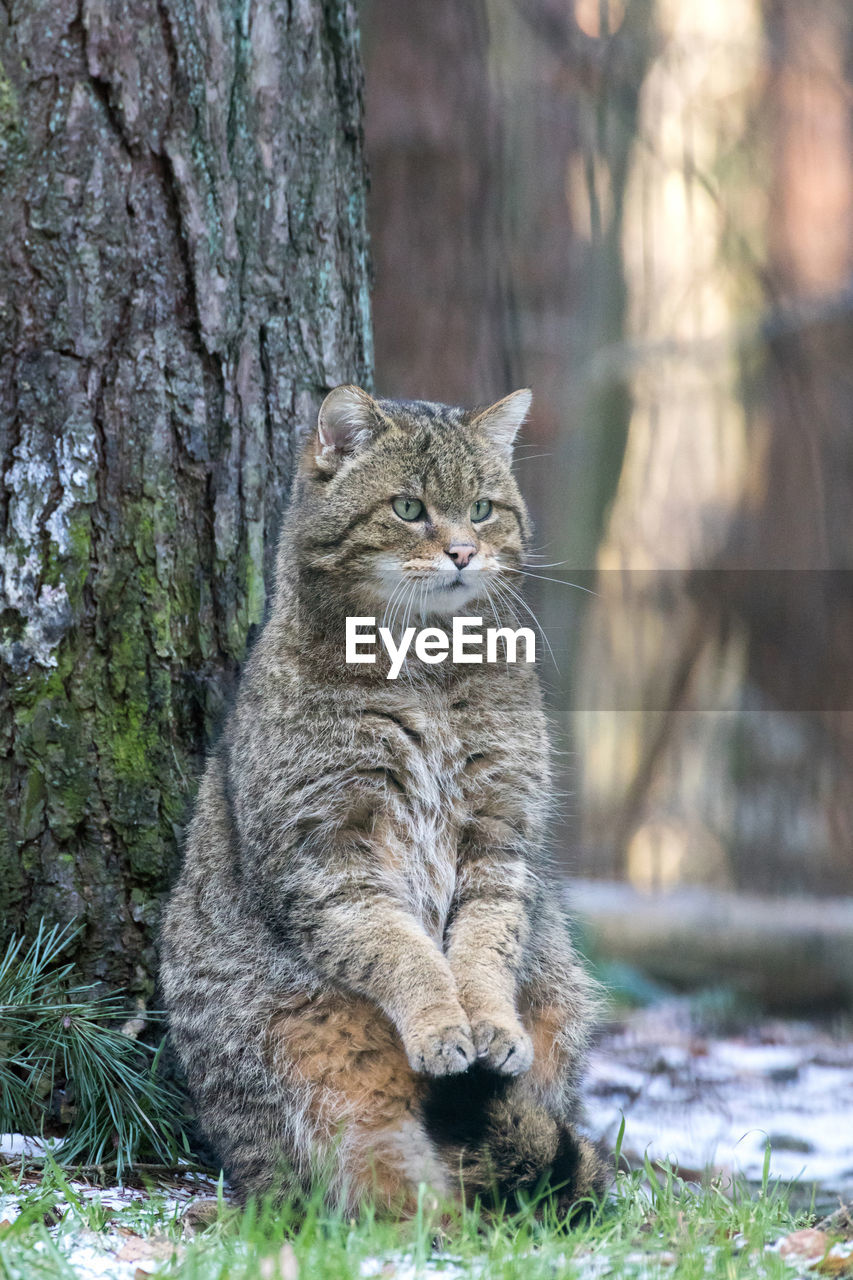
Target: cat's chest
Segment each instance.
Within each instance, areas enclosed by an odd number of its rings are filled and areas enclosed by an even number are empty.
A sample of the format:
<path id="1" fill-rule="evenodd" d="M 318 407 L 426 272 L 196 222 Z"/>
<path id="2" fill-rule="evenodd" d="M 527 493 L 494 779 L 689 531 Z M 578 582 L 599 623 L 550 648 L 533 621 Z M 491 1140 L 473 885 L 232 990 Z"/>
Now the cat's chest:
<path id="1" fill-rule="evenodd" d="M 482 762 L 494 758 L 496 745 L 486 727 L 470 714 L 468 701 L 453 701 L 436 698 L 429 701 L 413 701 L 399 705 L 395 712 L 398 725 L 405 730 L 405 742 L 398 737 L 398 758 L 404 776 L 407 807 L 428 821 L 433 833 L 438 827 L 450 835 L 469 818 L 471 804 L 481 786 L 476 776 L 482 771 Z"/>
<path id="2" fill-rule="evenodd" d="M 483 737 L 459 715 L 459 709 L 437 701 L 399 706 L 395 714 L 408 731 L 398 759 L 405 795 L 396 806 L 390 848 L 397 873 L 405 887 L 409 907 L 432 933 L 441 936 L 456 888 L 462 834 L 472 815 L 479 790 L 474 774 L 485 757 Z"/>

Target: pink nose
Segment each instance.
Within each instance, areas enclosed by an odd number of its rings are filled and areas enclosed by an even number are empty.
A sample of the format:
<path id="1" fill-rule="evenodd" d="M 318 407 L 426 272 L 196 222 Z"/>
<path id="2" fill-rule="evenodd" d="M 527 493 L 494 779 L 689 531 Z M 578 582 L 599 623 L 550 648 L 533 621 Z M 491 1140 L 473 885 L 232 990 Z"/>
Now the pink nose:
<path id="1" fill-rule="evenodd" d="M 446 549 L 447 554 L 459 569 L 466 567 L 476 553 L 476 547 L 472 544 L 460 543 L 458 544 L 453 544 Z"/>

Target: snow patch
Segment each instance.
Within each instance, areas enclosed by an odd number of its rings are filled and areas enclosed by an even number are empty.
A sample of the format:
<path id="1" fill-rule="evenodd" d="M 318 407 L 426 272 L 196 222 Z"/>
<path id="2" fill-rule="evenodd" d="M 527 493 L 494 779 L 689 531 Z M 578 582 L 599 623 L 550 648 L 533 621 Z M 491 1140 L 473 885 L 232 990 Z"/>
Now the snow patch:
<path id="1" fill-rule="evenodd" d="M 613 1145 L 625 1115 L 624 1153 L 634 1162 L 644 1157 L 674 1160 L 684 1172 L 715 1168 L 758 1182 L 762 1177 L 767 1141 L 771 1144 L 770 1177 L 820 1184 L 823 1193 L 850 1197 L 853 1185 L 853 1043 L 798 1024 L 765 1024 L 743 1036 L 703 1037 L 676 1008 L 638 1011 L 621 1027 L 606 1034 L 592 1054 L 585 1086 L 585 1106 L 589 1129 Z"/>

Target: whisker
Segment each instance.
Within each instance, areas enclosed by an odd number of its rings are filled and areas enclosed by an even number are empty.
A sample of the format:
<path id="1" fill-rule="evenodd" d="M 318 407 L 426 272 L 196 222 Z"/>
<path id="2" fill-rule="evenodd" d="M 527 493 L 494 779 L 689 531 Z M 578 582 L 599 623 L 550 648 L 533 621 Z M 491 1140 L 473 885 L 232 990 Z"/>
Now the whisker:
<path id="1" fill-rule="evenodd" d="M 549 541 L 541 545 L 534 546 L 524 549 L 527 556 L 540 556 L 549 552 L 553 546 L 555 539 L 550 539 Z"/>
<path id="2" fill-rule="evenodd" d="M 417 578 L 405 577 L 403 583 L 403 590 L 397 601 L 390 626 L 393 635 L 400 612 L 405 610 L 406 605 L 418 580 Z"/>
<path id="3" fill-rule="evenodd" d="M 407 598 L 401 630 L 401 640 L 409 624 L 412 606 L 421 584 L 417 578 L 412 581 L 412 587 Z"/>
<path id="4" fill-rule="evenodd" d="M 483 584 L 488 602 L 497 628 L 500 629 L 501 624 L 493 597 L 489 588 L 489 584 L 487 582 Z"/>
<path id="5" fill-rule="evenodd" d="M 420 585 L 420 578 L 414 578 L 404 602 L 402 610 L 402 616 L 400 626 L 399 641 L 401 645 L 409 622 L 412 605 Z M 407 652 L 403 662 L 399 678 L 411 685 L 413 684 L 413 673 L 409 663 L 413 652 L 411 647 Z"/>
<path id="6" fill-rule="evenodd" d="M 420 587 L 422 591 L 423 584 L 422 580 L 415 578 L 412 583 L 412 587 L 407 598 L 404 615 L 403 623 L 401 629 L 401 643 L 407 627 L 409 623 L 412 605 Z M 412 674 L 409 669 L 408 658 L 408 653 L 402 665 L 411 684 L 412 682 Z"/>
<path id="7" fill-rule="evenodd" d="M 535 564 L 529 565 L 525 562 L 523 562 L 523 567 L 526 568 L 541 569 L 555 567 L 561 567 L 571 563 L 567 560 L 556 562 L 550 562 L 542 564 Z"/>
<path id="8" fill-rule="evenodd" d="M 547 647 L 553 663 L 558 673 L 560 669 L 549 640 L 537 616 L 521 595 L 508 583 L 504 582 L 502 585 L 504 589 L 510 593 L 527 612 L 533 620 L 541 635 Z"/>
<path id="9" fill-rule="evenodd" d="M 508 583 L 503 583 L 501 593 L 502 600 L 511 615 L 512 621 L 517 625 L 524 620 L 515 605 L 515 600 L 522 606 L 533 622 L 547 649 L 558 675 L 560 670 L 553 648 L 545 631 L 537 616 L 520 594 L 516 592 Z"/>
<path id="10" fill-rule="evenodd" d="M 406 608 L 406 615 L 401 633 L 401 637 L 405 635 L 406 629 L 411 620 L 412 608 L 416 609 L 415 604 L 416 600 L 420 601 L 424 593 L 424 580 L 416 577 Z M 406 655 L 406 661 L 403 666 L 409 667 L 409 655 Z"/>
<path id="11" fill-rule="evenodd" d="M 495 622 L 496 628 L 500 629 L 501 625 L 495 603 L 490 590 L 488 581 L 485 578 L 482 583 L 482 589 L 484 592 L 493 616 Z"/>
<path id="12" fill-rule="evenodd" d="M 508 612 L 512 621 L 518 622 L 519 615 L 514 602 L 510 597 L 504 586 L 499 579 L 493 579 L 492 586 L 496 593 L 501 604 Z"/>
<path id="13" fill-rule="evenodd" d="M 597 597 L 599 593 L 575 583 L 534 573 L 521 569 L 515 569 L 505 565 L 501 565 L 501 569 L 513 573 L 517 573 L 530 578 L 556 583 L 560 585 L 567 585 L 575 588 L 583 592 Z"/>
<path id="14" fill-rule="evenodd" d="M 391 594 L 386 601 L 380 623 L 380 627 L 385 627 L 387 624 L 388 611 L 392 602 L 399 584 L 396 584 L 392 590 Z"/>
<path id="15" fill-rule="evenodd" d="M 397 612 L 401 612 L 404 620 L 400 628 L 400 643 L 405 630 L 405 620 L 412 597 L 417 584 L 418 579 L 414 578 L 406 582 L 407 589 L 400 601 L 399 608 Z M 397 619 L 397 613 L 395 613 L 394 624 L 396 627 Z"/>
<path id="16" fill-rule="evenodd" d="M 405 577 L 401 575 L 393 589 L 384 609 L 382 621 L 381 625 L 387 628 L 389 611 L 394 603 L 396 598 L 405 586 L 407 581 Z"/>

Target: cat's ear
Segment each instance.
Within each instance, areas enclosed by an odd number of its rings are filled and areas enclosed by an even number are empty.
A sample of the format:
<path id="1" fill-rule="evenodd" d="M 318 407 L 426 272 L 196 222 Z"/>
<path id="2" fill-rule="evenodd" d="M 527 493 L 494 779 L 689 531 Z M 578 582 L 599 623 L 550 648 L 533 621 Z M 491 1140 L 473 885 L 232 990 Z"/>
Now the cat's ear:
<path id="1" fill-rule="evenodd" d="M 383 416 L 376 402 L 358 386 L 347 384 L 334 389 L 326 396 L 319 410 L 317 432 L 317 450 L 315 454 L 315 462 L 318 469 L 328 474 L 332 473 L 349 457 L 357 452 L 371 440 L 383 422 Z"/>
<path id="2" fill-rule="evenodd" d="M 513 442 L 529 411 L 532 401 L 532 392 L 528 389 L 522 389 L 512 393 L 478 414 L 472 421 L 471 425 L 491 442 L 507 460 L 511 459 Z"/>

